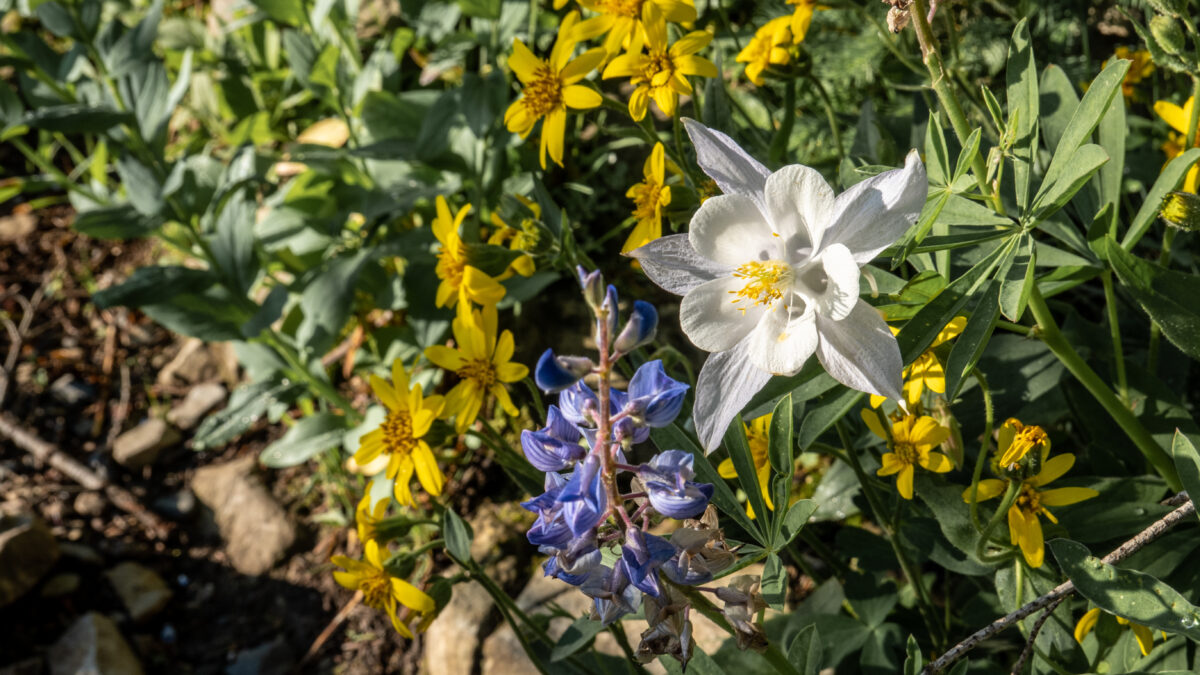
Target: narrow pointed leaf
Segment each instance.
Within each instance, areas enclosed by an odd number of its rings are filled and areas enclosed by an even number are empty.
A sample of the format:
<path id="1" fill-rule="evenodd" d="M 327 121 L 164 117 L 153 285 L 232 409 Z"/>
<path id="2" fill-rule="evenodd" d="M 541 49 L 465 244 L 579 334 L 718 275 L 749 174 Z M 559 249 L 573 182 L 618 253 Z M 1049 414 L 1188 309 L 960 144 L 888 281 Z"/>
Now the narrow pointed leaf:
<path id="1" fill-rule="evenodd" d="M 1174 458 L 1174 462 L 1184 488 L 1191 497 L 1200 498 L 1200 455 L 1190 438 L 1177 428 L 1172 443 L 1172 450 Z M 1200 512 L 1197 513 L 1200 518 Z"/>
<path id="2" fill-rule="evenodd" d="M 801 630 L 792 640 L 787 649 L 787 660 L 800 675 L 817 675 L 821 669 L 823 652 L 821 639 L 816 624 L 810 624 Z"/>
<path id="3" fill-rule="evenodd" d="M 967 323 L 966 327 L 956 340 L 949 355 L 945 369 L 946 377 L 946 399 L 952 401 L 956 398 L 970 372 L 979 361 L 994 330 L 995 324 L 1000 312 L 999 298 L 1001 285 L 999 281 L 993 280 L 981 297 Z"/>

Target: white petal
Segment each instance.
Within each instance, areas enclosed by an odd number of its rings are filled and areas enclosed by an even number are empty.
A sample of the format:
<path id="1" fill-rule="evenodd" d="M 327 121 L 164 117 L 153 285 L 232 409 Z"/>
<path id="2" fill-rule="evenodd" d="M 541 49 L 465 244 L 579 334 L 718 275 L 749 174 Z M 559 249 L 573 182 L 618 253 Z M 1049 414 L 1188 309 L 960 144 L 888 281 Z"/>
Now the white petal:
<path id="1" fill-rule="evenodd" d="M 833 244 L 825 249 L 820 255 L 820 263 L 825 276 L 825 291 L 817 298 L 818 310 L 823 316 L 835 320 L 844 319 L 854 308 L 859 300 L 861 271 L 849 249 L 842 244 Z"/>
<path id="2" fill-rule="evenodd" d="M 763 215 L 748 198 L 740 195 L 723 195 L 710 198 L 703 203 L 692 218 L 689 231 L 689 239 L 697 254 L 721 264 L 733 267 L 755 260 L 763 261 L 782 257 L 782 239 L 777 237 Z"/>
<path id="3" fill-rule="evenodd" d="M 928 185 L 925 169 L 917 153 L 914 149 L 907 155 L 905 168 L 888 171 L 858 183 L 838 196 L 835 202 L 834 214 L 824 235 L 822 246 L 843 242 L 849 249 L 858 263 L 863 264 L 871 260 L 881 251 L 899 239 L 916 220 L 926 200 Z"/>
<path id="4" fill-rule="evenodd" d="M 853 389 L 901 401 L 901 373 L 903 365 L 898 343 L 875 308 L 860 300 L 846 318 L 838 321 L 817 315 L 817 328 L 819 339 L 817 354 L 822 365 L 833 378 Z"/>
<path id="5" fill-rule="evenodd" d="M 723 133 L 710 129 L 690 118 L 683 118 L 685 127 L 697 153 L 697 162 L 707 175 L 711 177 L 725 194 L 738 194 L 752 198 L 764 213 L 766 212 L 763 196 L 765 182 L 770 172 L 760 163 L 749 155 L 728 136 Z"/>
<path id="6" fill-rule="evenodd" d="M 771 375 L 750 365 L 746 344 L 744 341 L 727 351 L 711 354 L 705 362 L 698 378 L 693 413 L 693 418 L 700 441 L 706 452 L 710 453 L 719 446 L 726 430 L 736 415 L 770 379 Z"/>
<path id="7" fill-rule="evenodd" d="M 730 276 L 704 283 L 691 290 L 683 299 L 680 306 L 680 321 L 682 330 L 698 348 L 711 352 L 720 352 L 731 348 L 754 328 L 763 314 L 765 307 L 744 301 L 734 303 L 736 294 L 745 284 L 745 280 Z"/>
<path id="8" fill-rule="evenodd" d="M 690 242 L 687 234 L 677 234 L 662 237 L 632 251 L 628 255 L 638 260 L 642 269 L 652 281 L 668 292 L 678 295 L 684 295 L 702 283 L 731 274 L 731 269 L 727 266 L 716 263 L 697 254 Z"/>
<path id="9" fill-rule="evenodd" d="M 771 174 L 766 181 L 765 198 L 769 215 L 776 232 L 786 240 L 787 251 L 794 252 L 806 248 L 814 248 L 818 246 L 828 218 L 832 216 L 835 201 L 832 189 L 815 169 L 801 165 L 789 165 Z"/>
<path id="10" fill-rule="evenodd" d="M 747 339 L 751 362 L 755 367 L 776 375 L 793 375 L 800 369 L 817 348 L 818 338 L 815 322 L 816 313 L 812 307 L 805 307 L 801 300 L 788 308 L 781 306 L 767 313 Z"/>

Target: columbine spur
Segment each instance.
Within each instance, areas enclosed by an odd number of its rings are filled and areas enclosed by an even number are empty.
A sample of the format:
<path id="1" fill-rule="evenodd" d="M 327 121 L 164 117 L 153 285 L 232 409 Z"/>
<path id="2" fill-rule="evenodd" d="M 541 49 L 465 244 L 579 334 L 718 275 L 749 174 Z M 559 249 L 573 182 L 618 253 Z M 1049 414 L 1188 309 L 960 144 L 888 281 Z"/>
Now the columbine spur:
<path id="1" fill-rule="evenodd" d="M 731 420 L 772 375 L 795 375 L 814 352 L 828 374 L 853 389 L 900 400 L 902 363 L 899 345 L 876 310 L 859 298 L 860 267 L 897 240 L 915 221 L 924 204 L 928 187 L 925 170 L 915 150 L 909 153 L 903 169 L 888 171 L 858 183 L 837 197 L 816 170 L 802 165 L 789 165 L 773 173 L 742 150 L 731 138 L 691 120 L 684 120 L 701 167 L 725 193 L 704 202 L 691 221 L 689 233 L 664 237 L 631 252 L 651 279 L 665 290 L 683 296 L 680 312 L 682 330 L 696 346 L 712 353 L 699 375 L 693 418 L 705 450 L 715 450 Z"/>

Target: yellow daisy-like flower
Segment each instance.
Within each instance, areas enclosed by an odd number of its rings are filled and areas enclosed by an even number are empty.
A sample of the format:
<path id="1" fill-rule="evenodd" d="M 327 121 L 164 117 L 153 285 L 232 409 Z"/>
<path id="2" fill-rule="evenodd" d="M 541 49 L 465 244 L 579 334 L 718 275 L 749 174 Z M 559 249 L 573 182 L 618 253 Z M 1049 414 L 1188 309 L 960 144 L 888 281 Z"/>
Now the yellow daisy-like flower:
<path id="1" fill-rule="evenodd" d="M 578 12 L 570 12 L 561 24 L 558 35 L 548 60 L 537 58 L 520 39 L 514 39 L 514 49 L 507 62 L 522 84 L 522 96 L 509 106 L 505 114 L 505 123 L 508 130 L 518 134 L 523 138 L 527 137 L 538 120 L 542 120 L 539 156 L 541 167 L 545 170 L 547 152 L 556 164 L 562 166 L 567 107 L 580 110 L 598 107 L 602 102 L 601 94 L 590 88 L 577 83 L 602 63 L 606 53 L 602 48 L 590 49 L 572 61 L 572 54 L 578 41 L 574 27 L 578 20 Z"/>
<path id="2" fill-rule="evenodd" d="M 680 94 L 691 95 L 694 91 L 686 76 L 717 77 L 718 71 L 712 62 L 695 54 L 711 42 L 712 35 L 704 31 L 695 31 L 687 34 L 673 44 L 669 44 L 665 21 L 655 16 L 656 6 L 648 2 L 644 8 L 643 24 L 645 36 L 638 32 L 631 40 L 627 52 L 614 59 L 604 70 L 603 78 L 629 77 L 635 88 L 628 105 L 631 117 L 638 122 L 645 117 L 651 98 L 663 114 L 669 117 L 675 114 Z M 646 50 L 643 54 L 643 41 Z"/>
<path id="3" fill-rule="evenodd" d="M 1044 560 L 1044 541 L 1039 516 L 1044 516 L 1052 522 L 1057 523 L 1057 519 L 1046 507 L 1071 505 L 1099 495 L 1095 489 L 1072 487 L 1043 490 L 1039 489 L 1059 478 L 1073 466 L 1076 457 L 1072 454 L 1063 454 L 1047 459 L 1049 449 L 1043 449 L 1043 459 L 1040 471 L 1035 475 L 1023 481 L 1020 495 L 1007 512 L 1011 544 L 1019 546 L 1028 565 L 1034 568 L 1040 567 Z M 985 501 L 1001 495 L 1006 491 L 1008 482 L 996 479 L 983 479 L 978 486 L 978 501 Z M 968 487 L 963 494 L 963 500 L 969 503 L 972 490 Z"/>
<path id="4" fill-rule="evenodd" d="M 897 488 L 901 496 L 911 500 L 913 496 L 913 483 L 916 465 L 936 473 L 944 473 L 953 469 L 953 462 L 946 455 L 932 450 L 950 437 L 950 430 L 938 424 L 934 417 L 907 415 L 891 423 L 889 435 L 882 426 L 879 415 L 875 411 L 862 410 L 862 416 L 869 429 L 880 438 L 888 440 L 890 452 L 883 454 L 881 467 L 876 474 L 880 476 L 897 474 Z"/>
<path id="5" fill-rule="evenodd" d="M 826 9 L 820 6 L 813 0 L 787 0 L 787 4 L 796 7 L 790 19 L 790 29 L 794 43 L 799 43 L 804 40 L 811 24 L 815 9 Z"/>
<path id="6" fill-rule="evenodd" d="M 1194 103 L 1194 99 L 1190 97 L 1182 107 L 1166 101 L 1157 101 L 1154 105 L 1154 110 L 1177 134 L 1170 134 L 1168 141 L 1163 144 L 1162 148 L 1167 155 L 1168 162 L 1173 159 L 1184 151 L 1188 124 Z M 1197 193 L 1197 189 L 1200 185 L 1200 165 L 1195 165 L 1189 170 L 1182 189 L 1187 192 Z M 1196 147 L 1200 147 L 1200 133 L 1196 133 Z"/>
<path id="7" fill-rule="evenodd" d="M 388 499 L 380 499 L 372 509 L 371 504 L 371 488 L 369 482 L 366 491 L 356 508 L 355 515 L 356 528 L 360 542 L 377 540 L 379 535 L 378 526 L 380 521 L 384 519 L 388 504 Z"/>
<path id="8" fill-rule="evenodd" d="M 768 454 L 769 448 L 769 430 L 772 418 L 772 413 L 758 418 L 744 427 L 761 492 L 768 510 L 775 510 L 769 492 L 770 466 Z M 718 468 L 719 475 L 726 479 L 737 479 L 737 472 L 730 457 L 721 462 Z M 756 517 L 751 505 L 747 502 L 746 511 L 748 517 L 752 519 Z"/>
<path id="9" fill-rule="evenodd" d="M 444 482 L 444 477 L 429 446 L 423 437 L 429 430 L 434 420 L 442 413 L 444 401 L 441 396 L 424 397 L 420 384 L 410 386 L 409 377 L 399 359 L 392 364 L 392 384 L 372 374 L 370 384 L 375 394 L 388 409 L 385 420 L 378 428 L 364 435 L 354 458 L 359 465 L 366 465 L 384 453 L 390 457 L 384 475 L 395 480 L 394 493 L 397 501 L 406 506 L 415 506 L 409 485 L 414 470 L 422 487 L 433 496 L 440 495 Z"/>
<path id="10" fill-rule="evenodd" d="M 1145 626 L 1137 624 L 1119 616 L 1115 616 L 1118 624 L 1132 630 L 1143 656 L 1148 656 L 1154 645 L 1154 636 L 1152 630 Z M 1073 633 L 1077 642 L 1082 643 L 1084 639 L 1095 627 L 1103 611 L 1098 608 L 1092 608 L 1085 613 L 1077 623 Z M 1165 640 L 1167 634 L 1163 633 Z"/>
<path id="11" fill-rule="evenodd" d="M 435 273 L 441 281 L 436 293 L 436 303 L 438 307 L 448 306 L 452 307 L 459 303 L 473 302 L 483 305 L 493 305 L 505 295 L 505 289 L 499 282 L 481 270 L 468 264 L 466 247 L 459 234 L 459 228 L 471 208 L 470 204 L 464 205 L 453 217 L 444 196 L 436 197 L 436 216 L 432 224 L 432 230 L 440 245 Z"/>
<path id="12" fill-rule="evenodd" d="M 459 381 L 446 396 L 447 412 L 455 416 L 457 432 L 462 433 L 477 418 L 487 394 L 492 393 L 508 415 L 515 415 L 519 412 L 512 402 L 505 385 L 522 379 L 529 373 L 526 366 L 510 361 L 514 351 L 514 341 L 511 331 L 505 330 L 497 336 L 497 312 L 494 306 L 486 306 L 483 310 L 466 312 L 461 308 L 451 327 L 458 348 L 436 345 L 425 349 L 425 356 L 436 365 L 457 375 Z"/>
<path id="13" fill-rule="evenodd" d="M 530 218 L 523 218 L 518 227 L 510 226 L 498 213 L 493 211 L 489 220 L 497 228 L 488 238 L 489 244 L 502 246 L 507 240 L 510 250 L 523 252 L 524 254 L 514 260 L 501 278 L 508 278 L 513 272 L 527 278 L 535 271 L 534 257 L 530 252 L 537 246 L 539 239 L 539 232 L 535 223 Z M 534 218 L 541 219 L 541 208 L 539 204 L 520 195 L 515 195 L 516 199 L 532 212 Z"/>
<path id="14" fill-rule="evenodd" d="M 928 349 L 903 371 L 904 382 L 903 393 L 907 402 L 912 406 L 919 401 L 925 389 L 941 394 L 945 394 L 945 374 L 944 367 L 934 352 L 935 348 L 958 336 L 966 328 L 967 318 L 959 316 L 953 319 L 940 331 Z M 870 406 L 877 409 L 887 398 L 877 395 L 870 395 Z M 899 328 L 888 326 L 894 336 L 900 332 Z"/>
<path id="15" fill-rule="evenodd" d="M 605 33 L 603 45 L 608 57 L 618 54 L 622 48 L 629 46 L 633 40 L 645 38 L 645 14 L 647 6 L 651 6 L 656 16 L 667 22 L 689 24 L 697 19 L 697 14 L 693 0 L 579 0 L 581 6 L 600 15 L 581 22 L 576 29 L 577 37 L 582 40 L 589 40 Z"/>
<path id="16" fill-rule="evenodd" d="M 1014 418 L 1008 418 L 998 431 L 997 446 L 997 468 L 1010 469 L 1019 462 L 1032 450 L 1036 449 L 1043 450 L 1048 453 L 1050 446 L 1048 436 L 1040 426 L 1032 425 L 1026 426 Z"/>
<path id="17" fill-rule="evenodd" d="M 764 84 L 763 72 L 773 65 L 785 65 L 791 60 L 791 53 L 789 49 L 793 43 L 791 28 L 792 16 L 782 16 L 768 22 L 757 30 L 754 36 L 735 58 L 737 62 L 746 64 L 745 71 L 746 77 L 758 87 Z"/>
<path id="18" fill-rule="evenodd" d="M 630 188 L 626 193 L 626 197 L 632 199 L 635 205 L 633 213 L 637 223 L 620 252 L 626 253 L 662 236 L 662 209 L 671 203 L 671 188 L 665 184 L 666 172 L 665 148 L 661 142 L 655 145 L 643 168 L 644 179 Z"/>
<path id="19" fill-rule="evenodd" d="M 1122 91 L 1125 98 L 1131 100 L 1135 99 L 1136 85 L 1149 76 L 1155 69 L 1155 65 L 1148 50 L 1134 50 L 1124 46 L 1118 46 L 1114 51 L 1115 58 L 1132 61 L 1122 83 Z M 1107 60 L 1101 68 L 1108 66 Z"/>
<path id="20" fill-rule="evenodd" d="M 427 615 L 436 609 L 435 601 L 428 595 L 408 582 L 393 575 L 385 569 L 379 545 L 373 540 L 365 540 L 365 560 L 356 560 L 343 556 L 333 556 L 330 561 L 346 570 L 333 573 L 338 584 L 348 589 L 362 591 L 364 604 L 374 609 L 386 612 L 396 631 L 407 638 L 413 638 L 413 633 L 398 614 L 398 604 L 422 616 Z"/>

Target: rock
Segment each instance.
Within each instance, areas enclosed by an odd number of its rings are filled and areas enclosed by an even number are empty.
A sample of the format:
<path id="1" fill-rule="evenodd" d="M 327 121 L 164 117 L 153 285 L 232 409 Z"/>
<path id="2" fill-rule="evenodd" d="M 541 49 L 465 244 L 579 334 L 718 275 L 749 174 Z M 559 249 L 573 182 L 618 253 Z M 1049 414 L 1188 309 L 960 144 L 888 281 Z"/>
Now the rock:
<path id="1" fill-rule="evenodd" d="M 252 456 L 223 464 L 204 467 L 195 472 L 191 486 L 197 498 L 212 510 L 231 562 L 237 571 L 249 575 L 262 575 L 282 558 L 295 539 L 294 527 L 284 511 L 251 473 L 256 459 Z"/>
<path id="2" fill-rule="evenodd" d="M 175 520 L 181 520 L 190 516 L 196 508 L 196 498 L 190 490 L 184 489 L 175 493 L 158 498 L 153 503 L 153 508 L 160 513 Z"/>
<path id="3" fill-rule="evenodd" d="M 422 671 L 431 675 L 470 675 L 474 672 L 480 644 L 496 620 L 491 620 L 494 604 L 491 597 L 481 585 L 473 581 L 454 585 L 452 599 L 425 633 L 424 661 L 422 665 Z"/>
<path id="4" fill-rule="evenodd" d="M 36 228 L 37 218 L 31 213 L 20 213 L 0 217 L 0 242 L 15 242 L 25 238 L 32 234 Z"/>
<path id="5" fill-rule="evenodd" d="M 81 584 L 81 579 L 78 574 L 70 573 L 66 573 L 56 575 L 48 580 L 43 586 L 40 593 L 43 597 L 50 598 L 62 597 L 75 592 Z"/>
<path id="6" fill-rule="evenodd" d="M 162 450 L 179 442 L 182 438 L 179 432 L 167 425 L 165 421 L 155 418 L 150 418 L 133 428 L 123 433 L 114 441 L 112 450 L 114 459 L 127 468 L 136 469 L 153 464 Z"/>
<path id="7" fill-rule="evenodd" d="M 56 400 L 68 407 L 76 407 L 86 403 L 95 398 L 95 390 L 91 385 L 81 381 L 71 374 L 64 374 L 53 382 L 48 389 L 49 394 Z"/>
<path id="8" fill-rule="evenodd" d="M 41 675 L 43 671 L 43 659 L 40 657 L 31 657 L 31 658 L 0 668 L 0 675 Z"/>
<path id="9" fill-rule="evenodd" d="M 42 520 L 29 511 L 12 515 L 0 515 L 0 606 L 7 605 L 31 589 L 52 567 L 60 555 L 56 541 Z"/>
<path id="10" fill-rule="evenodd" d="M 162 610 L 171 599 L 172 593 L 160 576 L 153 571 L 137 563 L 126 561 L 105 572 L 106 576 L 134 621 L 141 622 Z"/>
<path id="11" fill-rule="evenodd" d="M 102 513 L 105 505 L 105 500 L 98 492 L 92 491 L 85 491 L 79 493 L 74 500 L 73 507 L 76 513 L 83 516 L 97 516 Z"/>
<path id="12" fill-rule="evenodd" d="M 96 612 L 90 612 L 77 620 L 47 652 L 51 675 L 140 675 L 144 672 L 140 663 L 112 620 Z"/>
<path id="13" fill-rule="evenodd" d="M 167 421 L 179 428 L 185 430 L 193 428 L 201 419 L 205 415 L 224 400 L 226 395 L 226 389 L 222 384 L 215 382 L 208 382 L 199 384 L 191 388 L 183 400 L 168 412 Z"/>
<path id="14" fill-rule="evenodd" d="M 293 652 L 282 637 L 277 637 L 271 642 L 265 643 L 254 648 L 239 652 L 235 660 L 225 671 L 227 675 L 285 675 L 290 671 L 293 664 Z"/>

